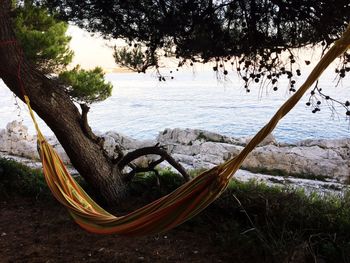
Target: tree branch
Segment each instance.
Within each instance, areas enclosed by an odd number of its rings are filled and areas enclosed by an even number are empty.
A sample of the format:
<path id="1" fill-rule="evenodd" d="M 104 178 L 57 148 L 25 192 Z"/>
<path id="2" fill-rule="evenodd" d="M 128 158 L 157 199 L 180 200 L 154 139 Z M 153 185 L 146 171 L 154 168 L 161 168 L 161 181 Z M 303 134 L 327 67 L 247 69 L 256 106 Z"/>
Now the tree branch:
<path id="1" fill-rule="evenodd" d="M 87 104 L 83 103 L 81 103 L 80 106 L 82 111 L 81 114 L 81 125 L 83 130 L 87 137 L 88 137 L 94 141 L 97 141 L 97 136 L 93 133 L 91 128 L 88 123 L 88 120 L 87 115 L 90 109 L 90 108 Z"/>
<path id="2" fill-rule="evenodd" d="M 125 180 L 131 180 L 134 175 L 139 172 L 154 171 L 155 166 L 156 166 L 165 160 L 177 170 L 183 177 L 188 182 L 190 178 L 186 171 L 181 164 L 177 162 L 174 158 L 169 155 L 167 151 L 157 145 L 149 147 L 140 148 L 128 153 L 119 161 L 117 165 L 120 171 L 121 171 L 130 163 L 140 157 L 147 155 L 158 155 L 162 157 L 160 159 L 150 163 L 147 167 L 138 167 L 134 168 L 132 172 L 131 172 L 126 176 Z"/>
<path id="3" fill-rule="evenodd" d="M 161 158 L 157 160 L 152 162 L 146 167 L 142 167 L 134 166 L 136 165 L 129 163 L 131 164 L 130 166 L 132 169 L 132 171 L 127 174 L 124 179 L 126 181 L 131 181 L 135 174 L 142 172 L 146 172 L 153 171 L 155 174 L 157 178 L 157 183 L 159 186 L 159 173 L 155 168 L 157 165 L 164 161 L 164 159 L 162 156 Z"/>

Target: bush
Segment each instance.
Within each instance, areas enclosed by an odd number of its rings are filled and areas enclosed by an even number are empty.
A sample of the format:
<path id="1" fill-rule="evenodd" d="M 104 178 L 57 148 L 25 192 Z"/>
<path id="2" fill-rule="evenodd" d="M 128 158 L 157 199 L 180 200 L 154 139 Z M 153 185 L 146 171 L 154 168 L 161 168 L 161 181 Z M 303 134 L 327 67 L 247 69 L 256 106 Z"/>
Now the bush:
<path id="1" fill-rule="evenodd" d="M 342 196 L 321 196 L 316 193 L 307 195 L 303 192 L 279 187 L 272 187 L 253 181 L 246 183 L 231 181 L 228 189 L 209 209 L 206 213 L 215 214 L 219 215 L 217 220 L 223 223 L 218 225 L 216 236 L 217 241 L 222 243 L 223 248 L 239 244 L 238 248 L 255 255 L 259 258 L 265 258 L 264 262 L 311 262 L 322 260 L 329 262 L 350 262 L 350 194 L 346 193 Z"/>
<path id="2" fill-rule="evenodd" d="M 182 176 L 178 174 L 173 172 L 169 169 L 163 169 L 159 171 L 159 176 L 156 176 L 154 172 L 150 172 L 137 174 L 129 185 L 130 189 L 130 193 L 134 196 L 138 196 L 142 195 L 150 199 L 158 198 L 171 192 L 180 186 L 184 181 Z"/>
<path id="3" fill-rule="evenodd" d="M 39 169 L 32 169 L 28 167 L 13 160 L 5 159 L 0 157 L 0 197 L 7 197 L 15 195 L 20 195 L 24 196 L 37 197 L 48 194 L 49 192 L 44 177 L 42 173 Z"/>

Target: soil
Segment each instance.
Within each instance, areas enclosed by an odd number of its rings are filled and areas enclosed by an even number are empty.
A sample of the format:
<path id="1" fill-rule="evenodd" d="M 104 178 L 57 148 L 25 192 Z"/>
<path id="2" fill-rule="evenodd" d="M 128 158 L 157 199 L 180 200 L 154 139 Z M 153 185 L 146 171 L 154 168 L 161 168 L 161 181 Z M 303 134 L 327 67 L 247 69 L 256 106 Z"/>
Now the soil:
<path id="1" fill-rule="evenodd" d="M 66 209 L 50 198 L 43 200 L 21 197 L 17 197 L 4 201 L 0 201 L 0 262 L 45 262 L 49 263 L 58 262 L 234 262 L 245 262 L 249 261 L 244 254 L 237 255 L 237 250 L 230 248 L 225 249 L 214 239 L 216 222 L 203 226 L 191 221 L 165 234 L 134 238 L 112 235 L 98 235 L 85 232 L 71 219 Z"/>

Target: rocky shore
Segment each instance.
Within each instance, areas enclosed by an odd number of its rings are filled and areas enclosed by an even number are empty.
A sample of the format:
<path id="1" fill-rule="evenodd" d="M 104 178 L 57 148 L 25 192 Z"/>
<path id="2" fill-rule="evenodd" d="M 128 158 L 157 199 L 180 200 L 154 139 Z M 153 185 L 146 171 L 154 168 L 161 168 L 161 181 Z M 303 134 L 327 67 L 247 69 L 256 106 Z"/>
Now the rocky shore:
<path id="1" fill-rule="evenodd" d="M 334 184 L 344 185 L 348 183 L 350 178 L 350 138 L 329 140 L 307 140 L 292 144 L 280 143 L 271 135 L 250 154 L 243 164 L 242 168 L 252 172 L 240 171 L 241 177 L 247 178 L 256 177 L 259 181 L 263 177 L 273 177 L 275 182 L 285 184 L 287 177 L 290 182 L 293 178 L 303 178 L 307 180 L 315 179 Z M 190 129 L 164 129 L 154 140 L 142 141 L 136 140 L 113 131 L 108 132 L 98 135 L 104 138 L 104 147 L 109 155 L 114 155 L 115 144 L 120 145 L 124 151 L 128 151 L 138 148 L 153 145 L 158 143 L 167 149 L 169 153 L 187 169 L 206 169 L 218 164 L 238 154 L 251 138 L 234 138 L 202 130 Z M 28 134 L 28 129 L 19 122 L 13 121 L 4 129 L 0 130 L 0 152 L 2 156 L 17 156 L 24 160 L 38 160 L 39 158 L 36 147 L 36 136 Z M 69 164 L 69 159 L 55 137 L 47 137 L 49 141 L 59 153 L 65 163 Z"/>

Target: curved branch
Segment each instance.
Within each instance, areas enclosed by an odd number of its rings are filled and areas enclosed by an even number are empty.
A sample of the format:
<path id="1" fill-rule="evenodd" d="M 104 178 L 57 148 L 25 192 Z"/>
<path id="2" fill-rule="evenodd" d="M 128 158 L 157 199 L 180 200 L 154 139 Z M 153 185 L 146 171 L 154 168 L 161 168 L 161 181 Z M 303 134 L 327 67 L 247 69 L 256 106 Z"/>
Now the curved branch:
<path id="1" fill-rule="evenodd" d="M 127 181 L 131 181 L 135 174 L 142 172 L 147 172 L 151 171 L 155 173 L 157 178 L 157 184 L 159 184 L 159 173 L 155 168 L 157 165 L 164 161 L 164 159 L 162 156 L 161 158 L 155 161 L 151 162 L 148 166 L 149 167 L 138 167 L 130 163 L 129 162 L 129 166 L 133 169 L 125 176 L 124 180 Z"/>
<path id="2" fill-rule="evenodd" d="M 148 167 L 145 168 L 137 167 L 126 177 L 126 180 L 130 180 L 136 172 L 142 172 L 154 170 L 155 166 L 159 164 L 165 160 L 177 170 L 183 177 L 186 181 L 190 181 L 190 177 L 186 171 L 181 164 L 176 161 L 166 150 L 162 148 L 157 145 L 153 146 L 137 149 L 128 153 L 119 161 L 117 165 L 120 171 L 121 171 L 130 163 L 136 159 L 143 156 L 148 155 L 158 155 L 162 157 L 155 161 L 150 163 Z"/>

